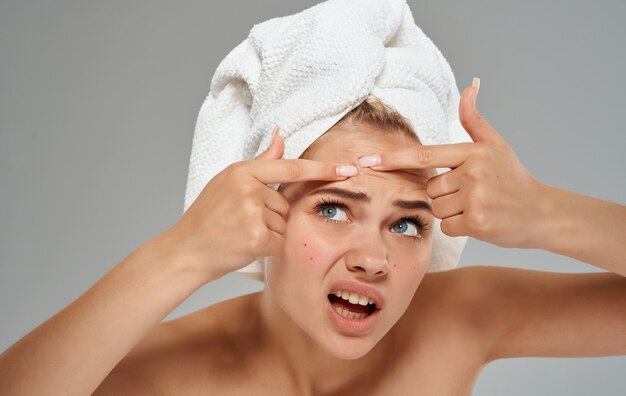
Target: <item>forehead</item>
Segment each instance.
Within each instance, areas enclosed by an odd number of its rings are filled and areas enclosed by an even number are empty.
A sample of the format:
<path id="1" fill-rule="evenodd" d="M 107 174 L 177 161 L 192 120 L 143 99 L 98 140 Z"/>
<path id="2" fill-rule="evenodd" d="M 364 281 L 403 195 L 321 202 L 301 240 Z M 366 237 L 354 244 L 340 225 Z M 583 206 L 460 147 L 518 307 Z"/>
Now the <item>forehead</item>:
<path id="1" fill-rule="evenodd" d="M 315 141 L 311 145 L 307 150 L 307 159 L 327 160 L 331 157 L 341 156 L 350 158 L 350 154 L 361 154 L 364 152 L 373 153 L 385 150 L 390 151 L 400 149 L 409 146 L 421 145 L 416 137 L 408 137 L 406 133 L 394 130 L 383 130 L 367 123 L 346 123 L 338 124 L 334 126 Z"/>
<path id="2" fill-rule="evenodd" d="M 358 157 L 384 152 L 390 152 L 420 145 L 417 139 L 412 139 L 400 133 L 381 133 L 374 131 L 363 130 L 356 128 L 350 130 L 333 131 L 324 135 L 313 144 L 308 151 L 306 158 L 311 160 L 336 162 L 348 165 L 355 165 L 358 169 L 358 175 L 339 182 L 327 182 L 317 181 L 293 183 L 286 186 L 283 191 L 287 197 L 305 194 L 321 186 L 336 186 L 369 193 L 374 196 L 388 197 L 397 196 L 426 198 L 425 189 L 430 173 L 429 169 L 417 170 L 374 171 L 368 168 L 359 168 L 358 163 Z"/>

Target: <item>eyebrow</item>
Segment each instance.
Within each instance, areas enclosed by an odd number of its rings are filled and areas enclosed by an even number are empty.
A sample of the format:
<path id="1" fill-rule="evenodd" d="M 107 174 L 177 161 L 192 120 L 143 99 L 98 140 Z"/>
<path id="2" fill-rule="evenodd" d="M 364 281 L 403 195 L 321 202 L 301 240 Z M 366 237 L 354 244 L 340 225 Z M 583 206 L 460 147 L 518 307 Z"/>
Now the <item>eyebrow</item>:
<path id="1" fill-rule="evenodd" d="M 344 189 L 333 187 L 328 187 L 316 190 L 310 193 L 311 195 L 325 193 L 334 195 L 351 200 L 369 203 L 371 199 L 366 193 L 360 192 L 356 192 Z M 431 205 L 426 200 L 394 200 L 391 205 L 405 209 L 425 209 L 432 213 Z"/>

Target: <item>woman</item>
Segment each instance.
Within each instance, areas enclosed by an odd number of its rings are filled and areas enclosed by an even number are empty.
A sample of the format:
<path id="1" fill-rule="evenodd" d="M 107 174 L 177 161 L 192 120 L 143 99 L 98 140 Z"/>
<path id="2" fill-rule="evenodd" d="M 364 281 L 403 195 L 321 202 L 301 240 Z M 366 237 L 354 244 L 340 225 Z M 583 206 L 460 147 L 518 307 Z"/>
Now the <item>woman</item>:
<path id="1" fill-rule="evenodd" d="M 364 103 L 314 143 L 299 160 L 280 160 L 284 144 L 279 135 L 260 157 L 232 165 L 210 181 L 194 204 L 175 225 L 137 249 L 75 302 L 24 337 L 1 355 L 0 383 L 7 394 L 188 394 L 218 392 L 222 394 L 404 394 L 469 395 L 481 368 L 495 359 L 520 356 L 601 356 L 626 354 L 625 332 L 626 270 L 621 256 L 626 224 L 625 207 L 541 185 L 524 169 L 501 136 L 487 124 L 475 108 L 476 86 L 462 92 L 460 119 L 476 143 L 424 147 L 407 131 L 397 127 L 400 116 L 375 103 Z M 477 266 L 426 274 L 434 216 L 442 218 L 442 230 L 451 235 L 468 235 L 504 246 L 545 248 L 617 273 L 563 274 L 498 267 Z M 267 270 L 264 291 L 226 301 L 172 321 L 158 324 L 175 307 L 202 285 L 242 267 L 258 256 L 273 256 Z M 357 121 L 372 113 L 396 127 L 386 128 Z M 336 166 L 357 167 L 355 176 L 336 176 Z M 432 178 L 431 167 L 451 166 L 454 170 Z M 373 154 L 380 154 L 381 165 L 365 160 Z M 280 193 L 267 186 L 271 183 L 285 183 Z M 496 215 L 482 217 L 479 204 Z M 586 232 L 571 232 L 584 220 Z M 341 291 L 358 291 L 357 300 Z M 503 217 L 507 222 L 489 223 Z M 357 317 L 348 321 L 340 315 Z"/>

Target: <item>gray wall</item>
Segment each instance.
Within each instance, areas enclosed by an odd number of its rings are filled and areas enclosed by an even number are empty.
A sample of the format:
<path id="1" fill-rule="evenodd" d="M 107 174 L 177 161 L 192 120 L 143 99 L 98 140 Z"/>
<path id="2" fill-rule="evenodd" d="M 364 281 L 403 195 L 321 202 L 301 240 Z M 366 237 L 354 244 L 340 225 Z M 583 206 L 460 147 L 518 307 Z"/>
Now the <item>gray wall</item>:
<path id="1" fill-rule="evenodd" d="M 252 25 L 270 18 L 295 13 L 314 4 L 310 1 L 137 1 L 126 2 L 66 1 L 1 1 L 0 9 L 0 351 L 68 304 L 133 250 L 173 224 L 182 212 L 188 163 L 195 120 L 218 62 L 246 36 Z M 626 62 L 626 2 L 616 1 L 556 1 L 409 1 L 417 23 L 436 43 L 453 66 L 461 90 L 475 75 L 481 77 L 480 110 L 511 144 L 523 163 L 543 182 L 624 204 L 626 188 L 624 179 L 626 139 L 622 125 Z M 474 395 L 623 395 L 626 389 L 626 356 L 582 359 L 513 359 L 497 361 L 486 367 L 477 383 Z M 599 268 L 539 251 L 507 250 L 470 240 L 460 266 L 478 264 L 497 265 L 565 272 L 599 272 Z M 180 306 L 168 319 L 216 302 L 261 289 L 261 284 L 232 274 L 204 287 Z"/>

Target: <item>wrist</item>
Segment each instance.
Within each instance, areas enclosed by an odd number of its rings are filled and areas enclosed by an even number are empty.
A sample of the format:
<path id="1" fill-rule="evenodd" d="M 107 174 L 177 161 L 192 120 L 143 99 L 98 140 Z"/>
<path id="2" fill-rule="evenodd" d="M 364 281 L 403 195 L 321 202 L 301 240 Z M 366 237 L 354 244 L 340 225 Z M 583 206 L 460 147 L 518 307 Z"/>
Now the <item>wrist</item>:
<path id="1" fill-rule="evenodd" d="M 567 223 L 567 218 L 562 215 L 566 201 L 563 200 L 563 190 L 538 182 L 537 181 L 536 208 L 536 223 L 531 233 L 532 237 L 529 241 L 526 248 L 540 249 L 550 251 L 554 251 L 554 246 L 558 244 L 557 240 L 564 235 L 569 227 Z"/>
<path id="2" fill-rule="evenodd" d="M 195 284 L 198 288 L 218 278 L 207 270 L 207 265 L 202 266 L 195 260 L 187 254 L 187 250 L 175 235 L 172 229 L 168 229 L 145 243 L 137 250 L 137 254 L 145 260 L 153 262 L 160 268 L 170 271 L 180 279 L 184 279 L 191 284 Z"/>

